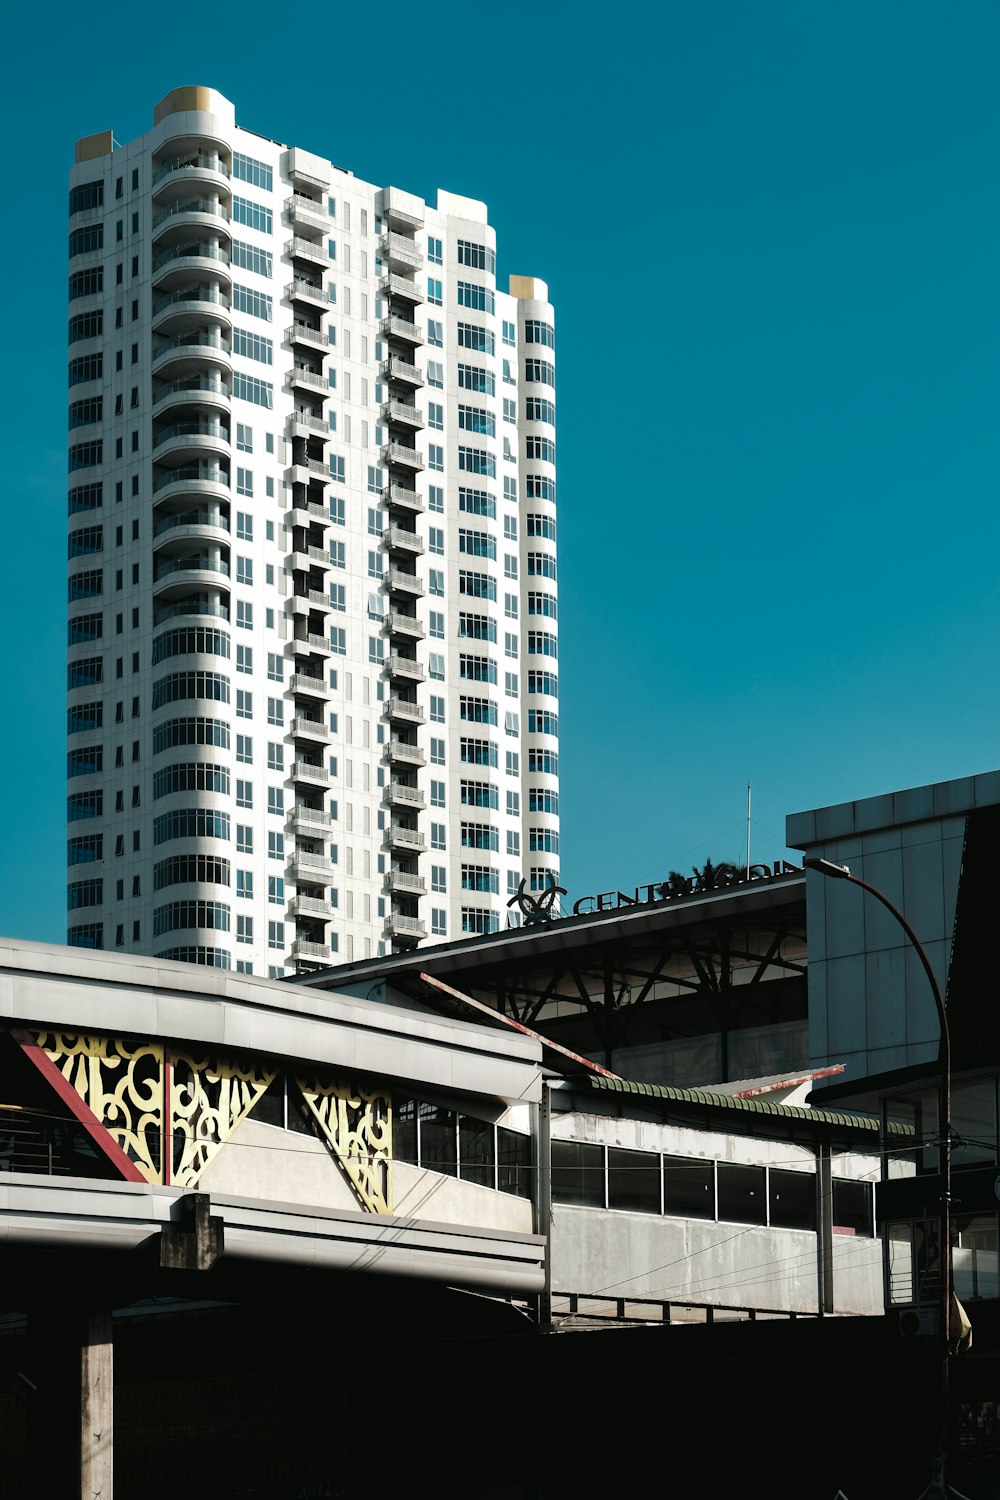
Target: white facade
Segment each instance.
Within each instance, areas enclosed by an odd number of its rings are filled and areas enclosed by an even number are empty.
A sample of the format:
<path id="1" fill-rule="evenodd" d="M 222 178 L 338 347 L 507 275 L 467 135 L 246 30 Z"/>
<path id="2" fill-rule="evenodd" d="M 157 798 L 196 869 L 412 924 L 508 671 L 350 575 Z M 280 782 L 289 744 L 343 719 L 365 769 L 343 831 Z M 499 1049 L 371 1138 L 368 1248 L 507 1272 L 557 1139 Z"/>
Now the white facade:
<path id="1" fill-rule="evenodd" d="M 208 88 L 180 88 L 160 102 L 152 132 L 120 148 L 108 133 L 80 141 L 70 179 L 68 841 L 69 941 L 273 974 L 505 925 L 507 901 L 523 875 L 536 891 L 558 878 L 558 706 L 553 314 L 544 282 L 512 276 L 509 293 L 495 289 L 495 235 L 482 204 L 439 191 L 437 204 L 360 181 L 327 160 L 238 128 L 232 104 Z"/>

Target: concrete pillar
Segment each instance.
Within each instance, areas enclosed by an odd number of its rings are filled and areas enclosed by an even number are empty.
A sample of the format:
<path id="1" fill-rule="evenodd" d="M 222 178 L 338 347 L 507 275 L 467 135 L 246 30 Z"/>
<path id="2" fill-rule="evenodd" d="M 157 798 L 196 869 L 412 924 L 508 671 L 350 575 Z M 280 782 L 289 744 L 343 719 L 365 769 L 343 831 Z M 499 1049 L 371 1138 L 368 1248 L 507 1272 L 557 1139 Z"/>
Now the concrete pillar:
<path id="1" fill-rule="evenodd" d="M 100 1311 L 87 1314 L 84 1320 L 81 1355 L 80 1500 L 113 1500 L 113 1352 L 111 1313 Z"/>

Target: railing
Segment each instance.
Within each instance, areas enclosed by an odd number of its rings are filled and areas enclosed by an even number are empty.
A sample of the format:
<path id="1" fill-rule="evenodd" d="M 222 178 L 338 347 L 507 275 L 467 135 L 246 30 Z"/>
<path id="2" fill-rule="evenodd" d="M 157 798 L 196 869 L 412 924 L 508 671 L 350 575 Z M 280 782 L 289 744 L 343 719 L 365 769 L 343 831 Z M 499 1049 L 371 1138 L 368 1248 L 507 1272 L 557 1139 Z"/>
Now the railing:
<path id="1" fill-rule="evenodd" d="M 396 801 L 410 804 L 417 807 L 423 807 L 427 804 L 424 791 L 392 779 L 389 789 L 392 799 Z"/>
<path id="2" fill-rule="evenodd" d="M 390 737 L 389 748 L 390 758 L 402 761 L 411 764 L 421 766 L 426 765 L 426 756 L 424 751 L 418 746 L 402 740 L 397 737 Z"/>
<path id="3" fill-rule="evenodd" d="M 327 303 L 329 298 L 322 284 L 315 284 L 304 278 L 294 278 L 291 282 L 286 284 L 286 295 L 290 298 L 303 297 Z"/>
<path id="4" fill-rule="evenodd" d="M 297 410 L 291 414 L 291 423 L 296 426 L 303 426 L 312 431 L 324 434 L 328 434 L 330 430 L 328 419 L 315 417 L 310 413 Z"/>
<path id="5" fill-rule="evenodd" d="M 176 171 L 192 168 L 197 168 L 215 171 L 227 178 L 231 176 L 229 168 L 221 159 L 199 155 L 191 157 L 179 157 L 160 166 L 153 176 L 152 185 L 155 186 L 166 177 Z"/>
<path id="6" fill-rule="evenodd" d="M 331 779 L 329 770 L 325 767 L 303 760 L 295 760 L 293 768 L 293 775 L 295 779 L 307 781 L 322 785 L 328 785 Z"/>
<path id="7" fill-rule="evenodd" d="M 227 604 L 208 599 L 206 595 L 156 605 L 154 613 L 154 627 L 168 620 L 181 616 L 195 617 L 200 616 L 213 616 L 228 620 L 231 615 Z"/>
<path id="8" fill-rule="evenodd" d="M 331 861 L 326 853 L 317 854 L 307 850 L 296 850 L 292 857 L 293 861 L 306 868 L 313 868 L 321 870 L 332 869 Z"/>
<path id="9" fill-rule="evenodd" d="M 382 320 L 382 331 L 388 335 L 402 338 L 415 343 L 423 343 L 423 335 L 420 329 L 414 323 L 394 315 L 390 315 Z"/>
<path id="10" fill-rule="evenodd" d="M 415 723 L 424 723 L 426 716 L 424 708 L 417 704 L 396 696 L 390 696 L 389 703 L 390 714 L 395 718 L 409 720 Z"/>
<path id="11" fill-rule="evenodd" d="M 423 253 L 414 240 L 404 236 L 390 232 L 384 236 L 384 247 L 390 259 L 394 257 L 416 267 L 423 263 Z"/>
<path id="12" fill-rule="evenodd" d="M 382 287 L 385 292 L 400 295 L 414 302 L 422 301 L 424 294 L 416 282 L 391 273 L 383 278 Z"/>
<path id="13" fill-rule="evenodd" d="M 417 594 L 424 594 L 426 585 L 414 574 L 395 569 L 389 569 L 385 576 L 388 580 L 391 588 L 399 588 Z"/>
<path id="14" fill-rule="evenodd" d="M 174 349 L 194 347 L 215 349 L 229 356 L 231 352 L 230 346 L 217 335 L 206 331 L 190 331 L 163 341 L 153 352 L 154 363 L 164 354 Z"/>
<path id="15" fill-rule="evenodd" d="M 422 681 L 426 679 L 426 669 L 414 659 L 394 653 L 389 657 L 389 668 L 392 675 L 405 676 L 413 680 Z"/>
<path id="16" fill-rule="evenodd" d="M 409 935 L 419 938 L 426 936 L 426 925 L 420 920 L 393 913 L 389 919 L 391 929 L 401 935 Z"/>
<path id="17" fill-rule="evenodd" d="M 230 399 L 230 393 L 225 385 L 219 380 L 210 376 L 200 375 L 182 380 L 176 381 L 164 387 L 154 395 L 153 402 L 154 408 L 162 401 L 171 395 L 197 391 L 207 391 Z"/>
<path id="18" fill-rule="evenodd" d="M 330 258 L 327 250 L 322 244 L 310 241 L 297 236 L 292 239 L 291 246 L 293 254 L 303 255 L 320 260 L 325 264 L 330 264 Z"/>
<path id="19" fill-rule="evenodd" d="M 296 735 L 302 735 L 327 741 L 331 740 L 331 732 L 328 726 L 323 720 L 310 718 L 306 716 L 298 716 L 292 722 L 292 732 Z"/>
<path id="20" fill-rule="evenodd" d="M 417 469 L 423 469 L 424 465 L 423 459 L 417 450 L 395 442 L 390 442 L 385 445 L 383 450 L 385 459 L 388 463 L 401 463 Z"/>
<path id="21" fill-rule="evenodd" d="M 215 559 L 206 555 L 193 554 L 185 557 L 163 560 L 157 563 L 154 575 L 154 582 L 160 581 L 165 577 L 179 571 L 208 571 L 228 576 L 230 572 L 229 562 L 221 559 Z"/>
<path id="22" fill-rule="evenodd" d="M 293 821 L 299 822 L 321 828 L 328 828 L 331 822 L 328 812 L 323 809 L 316 809 L 304 804 L 296 804 L 292 810 Z"/>
<path id="23" fill-rule="evenodd" d="M 422 554 L 426 548 L 423 541 L 416 533 L 401 527 L 387 527 L 383 533 L 383 540 L 391 547 L 403 548 L 417 554 Z"/>
<path id="24" fill-rule="evenodd" d="M 299 341 L 308 343 L 312 345 L 320 345 L 325 349 L 327 345 L 327 334 L 323 328 L 310 325 L 297 320 L 289 327 L 288 336 L 291 343 Z"/>
<path id="25" fill-rule="evenodd" d="M 307 673 L 292 674 L 289 684 L 292 693 L 299 692 L 306 694 L 318 694 L 329 697 L 331 691 L 325 677 Z"/>
<path id="26" fill-rule="evenodd" d="M 223 219 L 228 222 L 230 217 L 229 212 L 216 200 L 193 199 L 170 204 L 158 213 L 153 219 L 152 228 L 154 232 L 162 224 L 171 218 L 182 213 L 206 213 Z"/>
<path id="27" fill-rule="evenodd" d="M 177 247 L 163 252 L 153 261 L 153 272 L 157 271 L 170 262 L 177 259 L 199 258 L 216 260 L 227 266 L 231 264 L 231 257 L 226 249 L 202 242 L 198 242 L 192 245 Z"/>
<path id="28" fill-rule="evenodd" d="M 301 938 L 295 938 L 292 948 L 293 956 L 324 958 L 329 957 L 331 952 L 329 945 L 324 943 L 319 943 Z"/>
<path id="29" fill-rule="evenodd" d="M 327 377 L 304 366 L 295 364 L 290 374 L 290 379 L 295 382 L 318 390 L 325 391 L 329 390 L 329 382 Z"/>
<path id="30" fill-rule="evenodd" d="M 385 377 L 391 380 L 396 379 L 415 385 L 424 385 L 424 375 L 415 365 L 396 356 L 392 355 L 382 363 L 381 372 Z"/>
<path id="31" fill-rule="evenodd" d="M 424 638 L 426 634 L 425 626 L 416 617 L 398 612 L 390 612 L 386 619 L 390 630 L 420 638 Z"/>
<path id="32" fill-rule="evenodd" d="M 161 446 L 177 437 L 204 436 L 214 437 L 228 444 L 230 440 L 230 431 L 217 422 L 192 421 L 176 423 L 156 434 L 154 440 L 154 453 Z"/>
<path id="33" fill-rule="evenodd" d="M 382 496 L 387 503 L 405 506 L 416 512 L 421 512 L 426 508 L 424 499 L 412 487 L 393 482 L 383 487 Z"/>
<path id="34" fill-rule="evenodd" d="M 163 472 L 154 482 L 153 489 L 154 494 L 173 484 L 183 482 L 210 482 L 229 487 L 229 475 L 217 465 L 198 464 L 183 466 Z"/>
<path id="35" fill-rule="evenodd" d="M 394 420 L 420 427 L 424 426 L 424 417 L 414 404 L 391 400 L 386 403 L 385 414 L 388 420 Z"/>
<path id="36" fill-rule="evenodd" d="M 311 198 L 302 193 L 294 192 L 286 201 L 286 208 L 291 211 L 300 211 L 313 214 L 323 220 L 325 225 L 328 221 L 328 216 L 322 202 Z"/>
<path id="37" fill-rule="evenodd" d="M 409 892 L 415 894 L 426 894 L 426 883 L 423 877 L 413 875 L 407 872 L 391 869 L 389 873 L 389 884 L 391 889 Z"/>
<path id="38" fill-rule="evenodd" d="M 170 513 L 158 521 L 153 532 L 154 539 L 164 533 L 182 526 L 211 526 L 228 532 L 230 528 L 228 518 L 223 515 L 220 509 L 199 508 L 195 510 L 181 513 Z"/>
<path id="39" fill-rule="evenodd" d="M 182 303 L 212 303 L 229 310 L 231 306 L 229 298 L 210 288 L 197 285 L 169 294 L 165 294 L 154 301 L 153 311 L 154 317 L 171 305 Z"/>
<path id="40" fill-rule="evenodd" d="M 418 831 L 392 821 L 389 831 L 390 835 L 398 844 L 419 849 L 426 848 L 426 840 L 424 835 Z"/>
<path id="41" fill-rule="evenodd" d="M 312 915 L 329 919 L 332 915 L 332 909 L 330 903 L 316 898 L 301 896 L 297 896 L 291 904 L 294 913 L 304 915 Z"/>

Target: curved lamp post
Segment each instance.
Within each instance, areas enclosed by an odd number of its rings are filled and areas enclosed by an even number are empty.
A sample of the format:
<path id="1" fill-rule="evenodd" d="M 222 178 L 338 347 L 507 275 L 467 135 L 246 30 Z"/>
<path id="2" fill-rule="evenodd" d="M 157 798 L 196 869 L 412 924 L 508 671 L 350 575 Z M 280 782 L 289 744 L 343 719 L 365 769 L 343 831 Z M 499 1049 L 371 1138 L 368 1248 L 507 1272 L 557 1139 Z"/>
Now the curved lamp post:
<path id="1" fill-rule="evenodd" d="M 886 908 L 902 928 L 922 965 L 931 988 L 940 1027 L 939 1061 L 941 1096 L 941 1127 L 943 1158 L 943 1186 L 940 1217 L 941 1296 L 940 1317 L 944 1346 L 941 1382 L 941 1402 L 938 1452 L 930 1485 L 923 1493 L 919 1500 L 965 1500 L 946 1481 L 948 1434 L 950 1345 L 951 1341 L 951 1307 L 953 1288 L 953 1263 L 951 1238 L 952 1139 L 951 1118 L 951 1043 L 946 1008 L 937 979 L 928 957 L 911 924 L 882 891 L 849 871 L 849 867 L 819 857 L 805 857 L 803 866 L 829 878 L 846 880 L 866 891 Z"/>

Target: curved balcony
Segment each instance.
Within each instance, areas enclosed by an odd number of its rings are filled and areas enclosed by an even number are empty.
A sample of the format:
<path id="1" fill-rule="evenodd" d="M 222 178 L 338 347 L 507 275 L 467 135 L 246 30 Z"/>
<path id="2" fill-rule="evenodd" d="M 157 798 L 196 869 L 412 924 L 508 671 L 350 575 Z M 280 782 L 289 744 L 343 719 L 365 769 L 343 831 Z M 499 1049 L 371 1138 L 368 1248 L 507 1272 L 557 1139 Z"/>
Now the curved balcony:
<path id="1" fill-rule="evenodd" d="M 165 202 L 172 198 L 183 196 L 187 198 L 214 190 L 227 196 L 231 191 L 229 166 L 216 154 L 200 152 L 179 154 L 161 163 L 154 171 L 152 181 L 152 198 L 154 202 Z"/>
<path id="2" fill-rule="evenodd" d="M 228 330 L 232 321 L 230 300 L 227 294 L 215 286 L 196 284 L 166 292 L 154 299 L 152 325 L 155 333 L 179 332 L 193 326 L 213 325 Z"/>
<path id="3" fill-rule="evenodd" d="M 229 389 L 219 376 L 205 375 L 196 375 L 168 383 L 155 393 L 152 410 L 153 420 L 169 414 L 179 416 L 182 411 L 198 412 L 197 420 L 206 419 L 209 411 L 228 412 L 231 398 Z"/>
<path id="4" fill-rule="evenodd" d="M 175 509 L 157 510 L 154 516 L 154 547 L 161 537 L 168 537 L 171 542 L 205 539 L 211 541 L 229 540 L 230 524 L 229 507 L 217 504 Z"/>
<path id="5" fill-rule="evenodd" d="M 228 594 L 215 590 L 157 600 L 154 610 L 154 627 L 172 620 L 194 618 L 216 618 L 229 621 Z"/>
<path id="6" fill-rule="evenodd" d="M 200 458 L 210 456 L 228 457 L 230 442 L 230 428 L 218 421 L 194 419 L 176 422 L 162 428 L 154 434 L 153 457 L 156 462 L 176 464 L 196 463 Z"/>
<path id="7" fill-rule="evenodd" d="M 171 246 L 153 259 L 152 284 L 154 288 L 165 289 L 179 285 L 189 280 L 193 273 L 217 278 L 228 287 L 231 283 L 230 255 L 225 247 L 211 240 L 201 238 L 192 242 Z"/>
<path id="8" fill-rule="evenodd" d="M 199 231 L 229 235 L 229 210 L 219 200 L 207 197 L 184 197 L 166 204 L 154 215 L 152 225 L 152 240 L 154 245 L 165 246 Z"/>
<path id="9" fill-rule="evenodd" d="M 231 348 L 215 331 L 192 329 L 167 339 L 153 351 L 152 370 L 153 374 L 164 374 L 168 371 L 180 378 L 186 372 L 194 374 L 197 369 L 206 365 L 218 367 L 228 373 L 231 368 Z"/>
<path id="10" fill-rule="evenodd" d="M 215 586 L 222 580 L 229 580 L 229 551 L 218 546 L 193 550 L 190 542 L 178 536 L 177 543 L 182 550 L 175 553 L 159 549 L 154 555 L 153 589 L 156 596 L 167 597 L 190 594 L 193 588 Z"/>
<path id="11" fill-rule="evenodd" d="M 227 471 L 217 464 L 202 462 L 165 470 L 154 476 L 153 493 L 158 501 L 189 494 L 212 496 L 229 501 L 229 476 Z"/>

